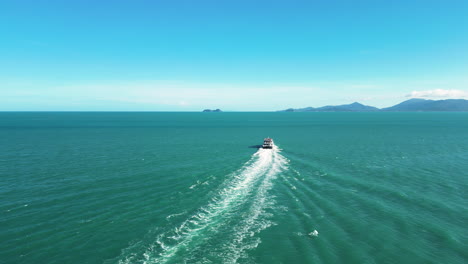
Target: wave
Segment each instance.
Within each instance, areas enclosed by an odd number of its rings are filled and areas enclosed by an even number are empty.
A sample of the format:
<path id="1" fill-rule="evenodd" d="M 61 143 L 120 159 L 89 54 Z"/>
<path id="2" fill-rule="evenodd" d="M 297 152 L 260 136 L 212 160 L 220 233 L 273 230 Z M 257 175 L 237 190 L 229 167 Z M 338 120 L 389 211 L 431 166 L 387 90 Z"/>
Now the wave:
<path id="1" fill-rule="evenodd" d="M 235 263 L 241 258 L 248 258 L 247 251 L 256 247 L 262 241 L 254 235 L 274 224 L 269 218 L 267 210 L 273 208 L 274 202 L 273 196 L 269 192 L 277 175 L 288 169 L 288 160 L 280 154 L 280 149 L 276 147 L 269 150 L 260 148 L 241 169 L 229 175 L 227 180 L 217 194 L 211 201 L 171 230 L 159 233 L 153 238 L 153 242 L 147 243 L 142 251 L 134 252 L 132 247 L 123 250 L 118 262 L 119 264 L 136 263 L 199 263 L 210 262 Z"/>

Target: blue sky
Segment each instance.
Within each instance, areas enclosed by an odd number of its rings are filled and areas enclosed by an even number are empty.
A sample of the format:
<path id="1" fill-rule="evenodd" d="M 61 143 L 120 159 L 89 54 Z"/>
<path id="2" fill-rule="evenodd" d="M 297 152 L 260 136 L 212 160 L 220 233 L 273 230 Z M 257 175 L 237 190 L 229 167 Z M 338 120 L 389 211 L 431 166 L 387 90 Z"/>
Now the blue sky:
<path id="1" fill-rule="evenodd" d="M 317 106 L 350 103 L 355 101 L 379 107 L 389 106 L 412 97 L 433 99 L 456 98 L 468 98 L 468 1 L 464 0 L 407 0 L 381 1 L 377 0 L 277 1 L 203 1 L 156 1 L 78 1 L 2 0 L 0 4 L 0 110 L 112 110 L 197 111 L 207 108 L 244 111 L 265 111 L 296 107 Z"/>

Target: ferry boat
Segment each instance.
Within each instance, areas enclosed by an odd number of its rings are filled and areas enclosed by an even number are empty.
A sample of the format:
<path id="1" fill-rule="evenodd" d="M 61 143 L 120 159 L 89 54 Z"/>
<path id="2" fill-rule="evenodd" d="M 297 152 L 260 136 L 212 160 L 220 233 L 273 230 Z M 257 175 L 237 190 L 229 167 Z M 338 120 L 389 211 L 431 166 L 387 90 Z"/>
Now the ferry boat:
<path id="1" fill-rule="evenodd" d="M 273 139 L 271 138 L 265 138 L 262 146 L 263 149 L 272 149 L 274 144 L 273 141 Z"/>

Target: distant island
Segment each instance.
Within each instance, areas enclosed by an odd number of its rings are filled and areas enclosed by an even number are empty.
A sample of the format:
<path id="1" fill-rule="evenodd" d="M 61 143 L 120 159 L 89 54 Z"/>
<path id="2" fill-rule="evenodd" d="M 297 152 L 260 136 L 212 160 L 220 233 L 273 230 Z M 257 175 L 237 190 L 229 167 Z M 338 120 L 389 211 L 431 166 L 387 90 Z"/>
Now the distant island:
<path id="1" fill-rule="evenodd" d="M 279 112 L 375 112 L 379 111 L 383 112 L 416 111 L 468 111 L 468 100 L 460 99 L 432 100 L 420 99 L 411 99 L 393 106 L 381 109 L 371 106 L 364 105 L 357 102 L 351 104 L 331 106 L 325 106 L 316 108 L 312 107 L 300 108 L 296 109 L 292 108 L 287 109 L 278 111 Z"/>
<path id="2" fill-rule="evenodd" d="M 222 112 L 222 110 L 220 109 L 216 109 L 214 110 L 210 109 L 206 109 L 201 112 Z"/>

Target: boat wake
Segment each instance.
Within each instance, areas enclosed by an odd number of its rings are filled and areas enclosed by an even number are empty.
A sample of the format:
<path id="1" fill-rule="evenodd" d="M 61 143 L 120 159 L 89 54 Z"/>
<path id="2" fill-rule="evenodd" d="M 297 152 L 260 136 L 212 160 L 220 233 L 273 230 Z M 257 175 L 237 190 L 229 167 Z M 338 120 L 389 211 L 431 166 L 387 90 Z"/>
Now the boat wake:
<path id="1" fill-rule="evenodd" d="M 261 241 L 256 234 L 274 224 L 270 219 L 268 211 L 272 209 L 274 204 L 273 196 L 269 192 L 277 175 L 288 168 L 288 160 L 280 154 L 280 149 L 275 147 L 271 149 L 259 149 L 242 168 L 228 176 L 228 180 L 224 183 L 218 193 L 207 205 L 202 207 L 194 214 L 187 218 L 175 228 L 156 235 L 152 242 L 146 244 L 143 250 L 136 252 L 129 248 L 123 251 L 117 262 L 121 264 L 132 263 L 235 263 L 241 259 L 248 260 L 248 250 L 256 247 Z"/>

